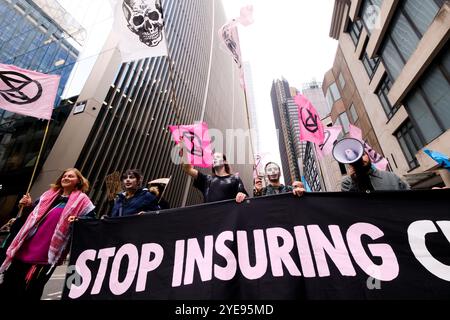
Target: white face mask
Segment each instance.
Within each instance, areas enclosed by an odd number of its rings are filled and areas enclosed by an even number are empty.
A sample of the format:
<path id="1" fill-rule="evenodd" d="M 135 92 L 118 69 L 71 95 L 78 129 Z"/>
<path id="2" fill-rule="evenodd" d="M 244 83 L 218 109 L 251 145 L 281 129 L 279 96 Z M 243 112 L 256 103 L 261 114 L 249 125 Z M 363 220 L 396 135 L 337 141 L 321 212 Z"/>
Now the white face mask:
<path id="1" fill-rule="evenodd" d="M 273 164 L 269 164 L 266 168 L 266 174 L 270 181 L 276 181 L 279 179 L 280 175 L 280 171 L 277 165 Z"/>
<path id="2" fill-rule="evenodd" d="M 224 165 L 223 155 L 221 154 L 214 154 L 213 161 L 213 166 L 214 168 L 219 167 Z"/>

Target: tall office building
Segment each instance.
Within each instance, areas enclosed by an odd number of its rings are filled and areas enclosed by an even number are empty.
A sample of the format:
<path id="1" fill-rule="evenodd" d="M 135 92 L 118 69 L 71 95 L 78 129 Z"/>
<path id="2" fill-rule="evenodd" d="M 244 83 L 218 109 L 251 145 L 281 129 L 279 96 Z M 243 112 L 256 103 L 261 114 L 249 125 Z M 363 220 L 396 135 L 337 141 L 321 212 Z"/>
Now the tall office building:
<path id="1" fill-rule="evenodd" d="M 322 90 L 322 82 L 312 81 L 304 84 L 301 93 L 310 101 L 317 111 L 321 119 L 323 119 L 330 115 L 331 109 L 326 100 Z"/>
<path id="2" fill-rule="evenodd" d="M 299 161 L 302 157 L 302 147 L 299 141 L 299 136 L 298 115 L 297 106 L 294 101 L 293 97 L 296 93 L 296 88 L 289 88 L 289 83 L 285 79 L 273 81 L 271 92 L 272 105 L 274 114 L 275 126 L 278 132 L 279 142 L 278 140 L 284 179 L 286 185 L 291 185 L 294 180 L 299 180 L 301 176 Z"/>
<path id="3" fill-rule="evenodd" d="M 244 181 L 247 191 L 251 193 L 253 160 L 248 137 L 249 119 L 242 89 L 239 83 L 239 70 L 230 55 L 222 49 L 216 32 L 226 21 L 221 1 L 201 0 L 188 1 L 180 0 L 162 1 L 165 20 L 165 28 L 173 71 L 172 77 L 168 57 L 157 57 L 121 64 L 118 49 L 113 50 L 117 43 L 116 34 L 111 33 L 78 99 L 75 112 L 70 115 L 32 190 L 36 194 L 43 191 L 49 183 L 59 175 L 61 168 L 77 166 L 91 183 L 90 197 L 96 205 L 98 213 L 102 214 L 109 210 L 106 178 L 115 172 L 122 172 L 128 168 L 137 168 L 142 171 L 145 182 L 158 178 L 166 177 L 171 179 L 164 195 L 173 207 L 201 202 L 201 194 L 192 187 L 190 181 L 179 165 L 173 163 L 172 158 L 179 159 L 167 126 L 177 124 L 191 124 L 197 121 L 206 121 L 211 129 L 216 129 L 226 138 L 225 143 L 217 136 L 215 140 L 215 149 L 225 153 L 233 168 Z M 249 156 L 242 160 L 243 152 L 239 152 L 238 145 L 245 145 Z M 232 129 L 241 129 L 244 134 L 234 135 Z"/>
<path id="4" fill-rule="evenodd" d="M 333 108 L 331 116 L 333 121 L 340 123 L 346 128 L 350 122 L 358 125 L 363 131 L 363 135 L 376 150 L 387 158 L 390 164 L 390 169 L 407 180 L 413 188 L 430 188 L 434 186 L 450 185 L 450 173 L 441 167 L 423 152 L 424 147 L 450 155 L 450 62 L 450 52 L 448 42 L 450 31 L 450 6 L 448 1 L 440 0 L 421 1 L 417 0 L 400 1 L 362 0 L 336 0 L 331 26 L 330 36 L 339 41 L 334 67 L 325 75 L 323 88 L 328 100 Z"/>
<path id="5" fill-rule="evenodd" d="M 327 190 L 323 179 L 322 170 L 318 161 L 314 144 L 310 142 L 302 142 L 302 160 L 301 162 L 303 175 L 312 191 L 318 192 Z M 322 91 L 322 84 L 314 80 L 303 85 L 301 93 L 308 99 L 317 111 L 321 120 L 325 119 L 330 113 L 330 109 Z"/>
<path id="6" fill-rule="evenodd" d="M 244 62 L 243 66 L 245 85 L 247 105 L 250 116 L 250 126 L 254 135 L 252 138 L 253 148 L 253 152 L 258 155 L 261 151 L 260 135 L 258 122 L 257 109 L 254 91 L 254 87 L 253 76 L 252 70 L 250 62 Z"/>
<path id="7" fill-rule="evenodd" d="M 43 153 L 44 157 L 48 154 L 73 106 L 69 100 L 61 101 L 62 94 L 75 63 L 84 40 L 85 31 L 55 0 L 0 0 L 0 63 L 12 65 L 44 73 L 61 75 L 54 112 L 52 116 L 48 139 Z M 30 180 L 44 134 L 46 122 L 37 119 L 16 114 L 0 109 L 0 206 L 2 210 L 0 218 L 0 224 L 4 221 L 14 208 L 19 196 L 25 192 Z"/>

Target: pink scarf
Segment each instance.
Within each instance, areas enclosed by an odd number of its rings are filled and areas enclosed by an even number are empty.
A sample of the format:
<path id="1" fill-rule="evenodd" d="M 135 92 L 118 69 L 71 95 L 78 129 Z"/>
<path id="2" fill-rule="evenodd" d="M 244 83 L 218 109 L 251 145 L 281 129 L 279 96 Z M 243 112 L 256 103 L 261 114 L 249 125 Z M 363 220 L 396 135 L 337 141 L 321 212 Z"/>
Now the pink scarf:
<path id="1" fill-rule="evenodd" d="M 87 195 L 78 190 L 71 193 L 67 203 L 64 208 L 51 240 L 48 256 L 48 264 L 55 265 L 64 259 L 63 254 L 69 240 L 71 234 L 70 229 L 71 223 L 68 217 L 80 217 L 92 211 L 95 207 Z M 33 228 L 48 211 L 53 203 L 60 194 L 57 190 L 50 189 L 41 196 L 37 205 L 28 217 L 24 225 L 14 239 L 7 251 L 7 256 L 3 264 L 0 268 L 0 274 L 7 270 L 16 254 Z"/>

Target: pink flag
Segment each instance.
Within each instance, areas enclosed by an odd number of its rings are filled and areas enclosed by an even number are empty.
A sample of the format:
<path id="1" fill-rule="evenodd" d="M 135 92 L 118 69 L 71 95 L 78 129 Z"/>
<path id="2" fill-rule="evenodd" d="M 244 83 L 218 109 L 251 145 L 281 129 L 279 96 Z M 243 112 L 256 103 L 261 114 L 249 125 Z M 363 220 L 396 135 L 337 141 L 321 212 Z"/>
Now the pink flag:
<path id="1" fill-rule="evenodd" d="M 237 20 L 244 26 L 248 26 L 254 23 L 253 16 L 253 7 L 252 5 L 248 5 L 246 6 L 241 8 L 240 11 L 240 16 Z"/>
<path id="2" fill-rule="evenodd" d="M 359 128 L 350 124 L 349 127 L 349 137 L 356 139 L 362 142 L 363 140 L 362 134 L 362 130 Z"/>
<path id="3" fill-rule="evenodd" d="M 334 144 L 342 130 L 342 126 L 338 125 L 336 125 L 332 127 L 326 127 L 324 130 L 324 140 L 322 144 L 318 145 L 316 143 L 316 149 L 319 159 L 321 159 L 325 156 L 331 154 Z"/>
<path id="4" fill-rule="evenodd" d="M 237 22 L 234 20 L 222 26 L 219 30 L 219 38 L 222 39 L 223 43 L 226 47 L 226 49 L 231 55 L 240 69 L 242 67 L 241 52 L 239 39 L 237 27 Z"/>
<path id="5" fill-rule="evenodd" d="M 300 134 L 300 141 L 309 141 L 319 145 L 324 142 L 324 130 L 323 125 L 318 114 L 316 110 L 311 103 L 304 95 L 298 94 L 295 98 L 295 102 L 298 107 L 299 120 Z"/>
<path id="6" fill-rule="evenodd" d="M 0 64 L 0 108 L 12 112 L 41 119 L 51 119 L 51 117 L 60 79 L 60 75 L 49 75 L 24 69 L 11 65 Z"/>
<path id="7" fill-rule="evenodd" d="M 350 124 L 349 129 L 349 136 L 358 140 L 362 142 L 364 146 L 365 151 L 369 156 L 373 165 L 379 170 L 386 170 L 388 163 L 387 159 L 385 158 L 374 150 L 367 142 L 363 140 L 362 133 L 361 129 L 357 127 Z"/>
<path id="8" fill-rule="evenodd" d="M 213 162 L 213 157 L 211 147 L 211 140 L 208 131 L 208 125 L 204 122 L 193 125 L 168 126 L 170 131 L 171 131 L 173 139 L 177 144 L 180 142 L 180 137 L 182 137 L 187 151 L 187 158 L 190 164 L 204 168 L 211 167 Z"/>
<path id="9" fill-rule="evenodd" d="M 219 29 L 219 37 L 222 41 L 225 46 L 227 51 L 231 54 L 234 60 L 240 69 L 242 67 L 241 56 L 241 51 L 238 32 L 238 23 L 244 26 L 247 26 L 253 23 L 253 6 L 249 5 L 240 9 L 240 17 L 239 17 L 230 21 L 224 25 Z M 241 80 L 243 77 L 241 73 Z"/>

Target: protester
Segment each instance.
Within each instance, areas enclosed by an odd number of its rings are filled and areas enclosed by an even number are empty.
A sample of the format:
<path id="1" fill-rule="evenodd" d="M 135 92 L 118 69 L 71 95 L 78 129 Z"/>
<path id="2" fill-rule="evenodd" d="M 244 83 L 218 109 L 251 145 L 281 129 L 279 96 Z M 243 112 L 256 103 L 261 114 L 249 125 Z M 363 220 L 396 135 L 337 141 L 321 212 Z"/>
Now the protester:
<path id="1" fill-rule="evenodd" d="M 128 169 L 123 173 L 121 178 L 124 192 L 118 194 L 114 203 L 113 209 L 109 215 L 111 217 L 119 217 L 137 214 L 141 214 L 148 211 L 154 211 L 161 210 L 157 203 L 158 201 L 157 197 L 143 188 L 141 186 L 143 178 L 141 173 L 136 169 Z"/>
<path id="2" fill-rule="evenodd" d="M 391 172 L 378 170 L 373 166 L 367 153 L 364 153 L 362 157 L 357 161 L 349 165 L 349 176 L 344 179 L 341 184 L 341 191 L 360 192 L 368 192 L 376 190 L 409 190 L 410 186 L 405 182 L 401 180 L 398 176 Z"/>
<path id="3" fill-rule="evenodd" d="M 11 299 L 21 298 L 30 299 L 40 299 L 45 285 L 51 276 L 56 266 L 63 262 L 69 250 L 68 244 L 71 234 L 71 224 L 80 217 L 95 216 L 94 206 L 89 198 L 85 193 L 89 188 L 89 183 L 76 168 L 71 168 L 65 170 L 48 191 L 42 194 L 33 210 L 7 250 L 7 256 L 0 269 L 0 297 Z M 26 207 L 33 206 L 31 197 L 27 193 L 19 203 Z"/>
<path id="4" fill-rule="evenodd" d="M 294 195 L 301 197 L 305 191 L 304 187 L 302 182 L 296 181 L 290 186 L 286 186 L 280 183 L 281 172 L 280 168 L 277 163 L 272 162 L 268 162 L 265 167 L 265 174 L 268 180 L 268 184 L 266 187 L 262 188 L 262 180 L 260 185 L 255 182 L 255 196 L 276 195 L 274 194 L 293 192 Z"/>
<path id="5" fill-rule="evenodd" d="M 171 207 L 170 206 L 169 202 L 162 197 L 165 187 L 165 185 L 161 184 L 157 184 L 153 185 L 149 183 L 149 192 L 156 196 L 158 200 L 158 204 L 162 210 L 168 209 Z"/>
<path id="6" fill-rule="evenodd" d="M 263 183 L 263 177 L 258 176 L 254 178 L 254 182 L 253 195 L 255 197 L 261 196 L 262 195 Z"/>
<path id="7" fill-rule="evenodd" d="M 33 210 L 40 200 L 38 198 L 32 206 L 27 204 L 32 203 L 30 193 L 25 194 L 19 202 L 20 215 L 19 213 L 17 217 L 11 219 L 1 228 L 0 232 L 5 232 L 6 234 L 4 238 L 1 243 L 0 250 L 0 266 L 6 258 L 6 252 L 13 240 L 20 230 L 26 221 L 29 215 Z"/>
<path id="8" fill-rule="evenodd" d="M 184 171 L 189 175 L 194 178 L 194 186 L 203 193 L 204 203 L 233 199 L 238 203 L 242 203 L 248 194 L 241 179 L 237 175 L 231 174 L 231 170 L 224 154 L 220 153 L 215 153 L 213 157 L 212 171 L 212 175 L 204 174 L 197 170 L 190 164 L 183 162 L 182 166 Z"/>

